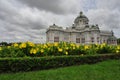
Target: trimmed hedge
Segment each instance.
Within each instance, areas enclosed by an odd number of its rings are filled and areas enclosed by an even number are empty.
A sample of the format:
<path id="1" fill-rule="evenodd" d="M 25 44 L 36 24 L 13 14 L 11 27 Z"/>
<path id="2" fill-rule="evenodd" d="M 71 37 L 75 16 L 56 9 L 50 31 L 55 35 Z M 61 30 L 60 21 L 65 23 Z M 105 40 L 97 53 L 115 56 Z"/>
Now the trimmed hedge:
<path id="1" fill-rule="evenodd" d="M 106 55 L 102 54 L 104 55 L 99 55 L 83 56 L 61 56 L 45 57 L 32 57 L 16 58 L 0 58 L 0 73 L 10 72 L 14 72 L 27 71 L 40 70 L 54 68 L 69 66 L 74 65 L 87 64 L 91 64 L 105 60 L 114 59 L 120 59 L 120 54 L 104 54 Z"/>

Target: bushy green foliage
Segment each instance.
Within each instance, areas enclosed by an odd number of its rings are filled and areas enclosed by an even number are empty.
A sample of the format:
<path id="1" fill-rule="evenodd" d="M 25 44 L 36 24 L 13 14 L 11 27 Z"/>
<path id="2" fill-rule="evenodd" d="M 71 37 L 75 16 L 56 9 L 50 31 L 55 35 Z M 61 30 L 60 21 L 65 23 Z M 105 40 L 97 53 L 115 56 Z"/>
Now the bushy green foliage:
<path id="1" fill-rule="evenodd" d="M 1 51 L 0 52 L 0 57 L 23 57 L 27 55 L 22 51 L 24 50 L 19 50 L 19 48 L 12 47 L 8 46 L 3 46 Z"/>
<path id="2" fill-rule="evenodd" d="M 108 61 L 104 61 L 96 64 L 88 65 L 89 64 L 74 66 L 61 68 L 57 69 L 45 70 L 39 71 L 38 69 L 38 71 L 22 72 L 14 73 L 0 74 L 0 80 L 120 80 L 120 60 L 106 60 Z"/>
<path id="3" fill-rule="evenodd" d="M 91 64 L 105 60 L 112 59 L 120 59 L 120 55 L 118 54 L 108 54 L 104 55 L 99 55 L 83 56 L 60 56 L 44 57 L 32 57 L 16 58 L 0 58 L 0 73 L 9 72 L 14 72 L 25 71 L 40 70 L 52 68 L 56 68 L 61 67 L 73 65 L 87 64 Z"/>

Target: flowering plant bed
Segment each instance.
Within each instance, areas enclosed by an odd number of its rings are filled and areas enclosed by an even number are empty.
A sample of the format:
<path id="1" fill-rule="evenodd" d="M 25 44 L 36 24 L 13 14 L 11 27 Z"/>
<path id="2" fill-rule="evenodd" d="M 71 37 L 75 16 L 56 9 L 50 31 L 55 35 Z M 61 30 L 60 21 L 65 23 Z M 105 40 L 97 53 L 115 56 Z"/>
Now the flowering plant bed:
<path id="1" fill-rule="evenodd" d="M 35 44 L 31 42 L 24 42 L 22 43 L 15 43 L 10 46 L 4 46 L 0 47 L 0 73 L 7 72 L 14 72 L 25 71 L 40 70 L 52 68 L 62 67 L 67 66 L 73 65 L 86 64 L 96 63 L 97 62 L 110 59 L 119 59 L 120 57 L 120 45 L 115 45 L 99 44 L 83 45 L 71 43 L 62 42 L 58 43 L 51 43 L 39 44 Z M 112 53 L 114 54 L 109 54 Z"/>
<path id="2" fill-rule="evenodd" d="M 102 54 L 106 53 L 107 54 L 112 53 L 119 54 L 120 52 L 120 45 L 108 45 L 104 43 L 105 44 L 99 44 L 83 45 L 71 43 L 62 42 L 58 43 L 51 43 L 39 44 L 35 44 L 31 42 L 24 42 L 22 43 L 15 43 L 10 46 L 4 46 L 0 47 L 0 56 L 1 58 L 8 57 L 24 57 L 28 56 L 33 57 L 50 56 L 55 56 L 70 55 L 89 55 Z"/>

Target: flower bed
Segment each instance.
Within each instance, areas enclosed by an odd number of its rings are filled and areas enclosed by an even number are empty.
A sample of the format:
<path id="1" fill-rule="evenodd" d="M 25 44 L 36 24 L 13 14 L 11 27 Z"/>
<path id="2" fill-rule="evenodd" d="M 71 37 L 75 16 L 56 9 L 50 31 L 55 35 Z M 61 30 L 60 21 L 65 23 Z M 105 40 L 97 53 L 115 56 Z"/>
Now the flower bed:
<path id="1" fill-rule="evenodd" d="M 110 53 L 114 53 L 119 54 L 120 52 L 120 45 L 115 45 L 99 44 L 84 45 L 80 45 L 72 43 L 67 43 L 63 42 L 57 43 L 51 43 L 39 44 L 35 44 L 31 42 L 25 42 L 21 43 L 14 43 L 13 45 L 9 46 L 4 46 L 0 47 L 0 57 L 24 57 L 29 56 L 34 57 L 49 56 L 55 56 L 70 55 L 90 55 L 99 54 Z"/>

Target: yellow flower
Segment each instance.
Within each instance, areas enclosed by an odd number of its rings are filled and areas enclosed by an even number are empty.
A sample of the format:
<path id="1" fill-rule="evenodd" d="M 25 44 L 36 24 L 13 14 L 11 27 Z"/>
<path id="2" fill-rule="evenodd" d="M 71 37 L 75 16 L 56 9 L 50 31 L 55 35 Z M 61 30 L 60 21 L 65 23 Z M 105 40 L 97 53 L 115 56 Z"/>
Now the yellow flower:
<path id="1" fill-rule="evenodd" d="M 27 42 L 29 46 L 34 47 L 35 45 L 35 44 L 31 42 Z"/>
<path id="2" fill-rule="evenodd" d="M 117 49 L 120 49 L 120 46 L 117 46 Z"/>
<path id="3" fill-rule="evenodd" d="M 53 46 L 56 46 L 57 48 L 58 44 L 57 42 L 53 44 L 55 45 Z"/>
<path id="4" fill-rule="evenodd" d="M 61 52 L 63 51 L 62 48 L 58 48 L 58 51 Z"/>
<path id="5" fill-rule="evenodd" d="M 101 44 L 104 46 L 107 44 L 105 43 Z"/>
<path id="6" fill-rule="evenodd" d="M 76 45 L 72 43 L 69 45 L 74 47 Z"/>
<path id="7" fill-rule="evenodd" d="M 33 49 L 33 54 L 36 54 L 37 52 L 37 50 L 35 49 Z"/>
<path id="8" fill-rule="evenodd" d="M 68 52 L 65 52 L 66 55 L 68 55 Z"/>
<path id="9" fill-rule="evenodd" d="M 106 43 L 102 43 L 101 45 L 101 49 L 102 48 L 106 46 Z"/>
<path id="10" fill-rule="evenodd" d="M 78 48 L 81 46 L 77 45 L 75 46 Z"/>
<path id="11" fill-rule="evenodd" d="M 89 47 L 90 46 L 86 45 L 85 44 L 84 49 L 89 49 Z"/>
<path id="12" fill-rule="evenodd" d="M 19 48 L 22 48 L 20 49 L 25 48 L 26 48 L 26 43 L 21 43 L 23 44 L 20 44 Z"/>
<path id="13" fill-rule="evenodd" d="M 50 48 L 47 48 L 47 50 L 50 50 Z"/>
<path id="14" fill-rule="evenodd" d="M 0 52 L 2 49 L 2 47 L 0 47 Z"/>
<path id="15" fill-rule="evenodd" d="M 37 50 L 32 48 L 30 51 L 30 54 L 36 54 L 37 52 Z"/>
<path id="16" fill-rule="evenodd" d="M 33 49 L 31 49 L 30 52 L 31 55 L 33 53 Z"/>
<path id="17" fill-rule="evenodd" d="M 75 48 L 76 47 L 73 47 L 73 51 Z"/>
<path id="18" fill-rule="evenodd" d="M 68 47 L 64 48 L 67 50 L 68 50 Z"/>
<path id="19" fill-rule="evenodd" d="M 47 45 L 45 44 L 44 43 L 43 48 L 47 48 Z"/>
<path id="20" fill-rule="evenodd" d="M 8 50 L 10 47 L 11 46 L 7 46 Z"/>
<path id="21" fill-rule="evenodd" d="M 116 53 L 119 53 L 120 51 L 118 50 L 116 50 Z"/>
<path id="22" fill-rule="evenodd" d="M 36 48 L 37 52 L 39 49 L 40 48 Z"/>
<path id="23" fill-rule="evenodd" d="M 18 44 L 16 43 L 12 45 L 15 47 L 18 47 Z"/>
<path id="24" fill-rule="evenodd" d="M 40 52 L 43 53 L 44 51 L 45 50 L 41 49 Z"/>
<path id="25" fill-rule="evenodd" d="M 51 44 L 49 43 L 46 44 L 49 46 L 51 46 Z"/>

